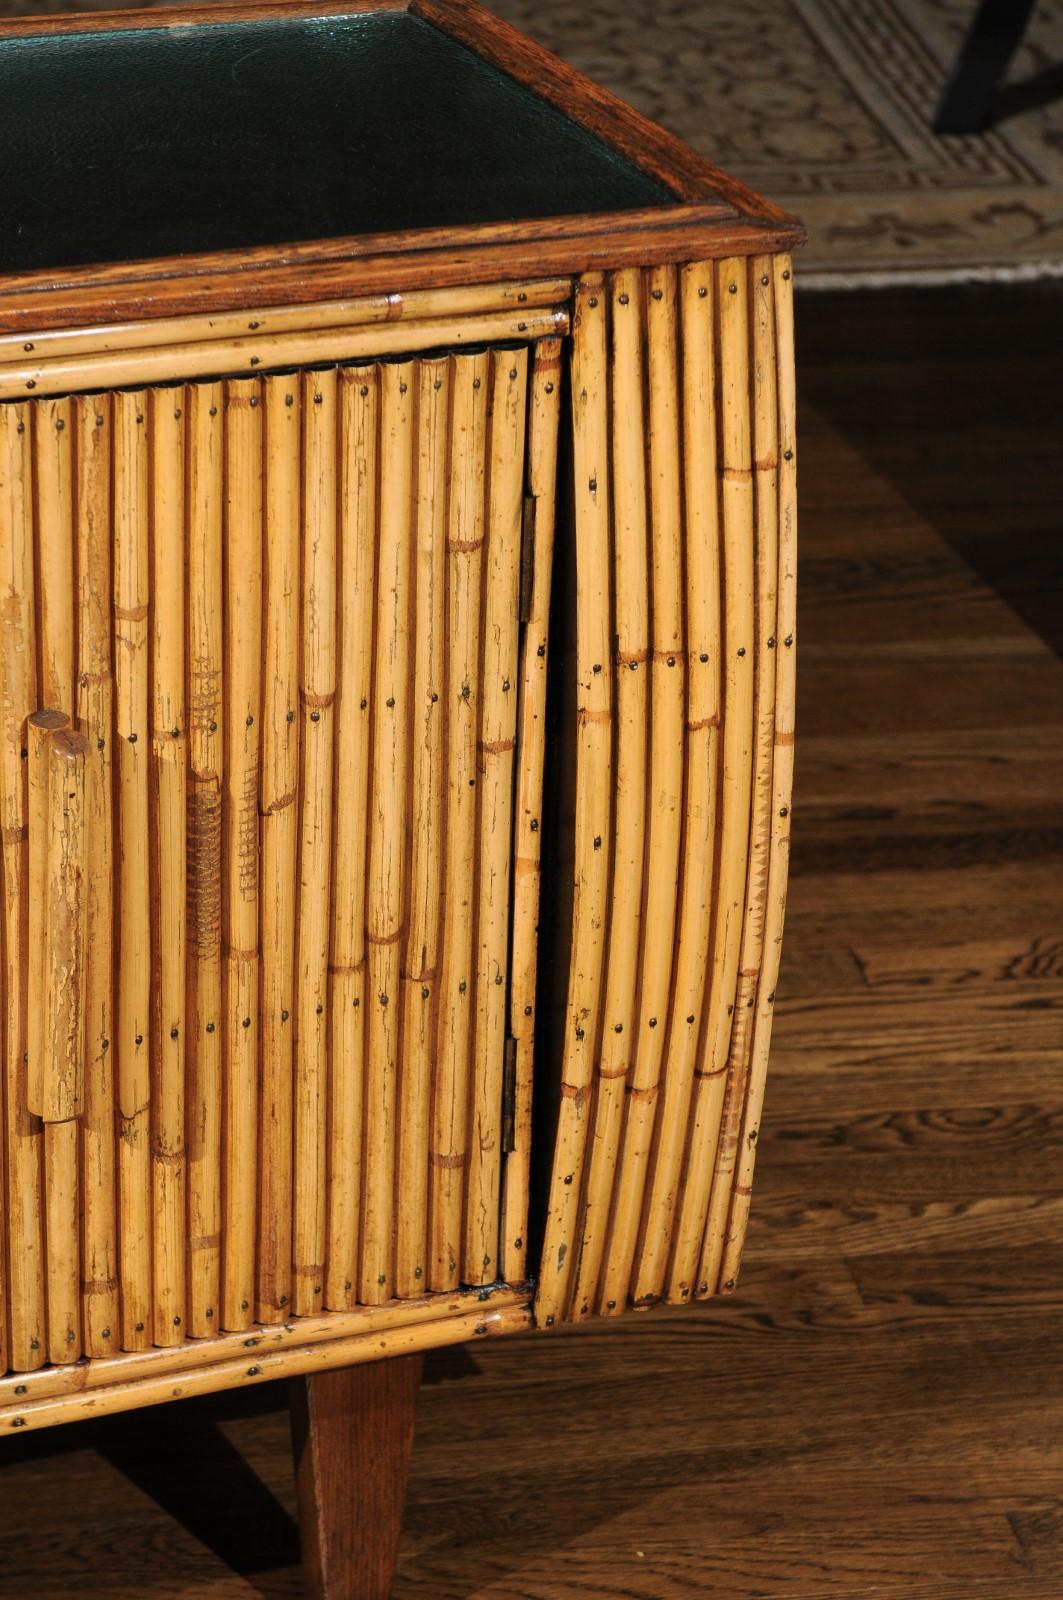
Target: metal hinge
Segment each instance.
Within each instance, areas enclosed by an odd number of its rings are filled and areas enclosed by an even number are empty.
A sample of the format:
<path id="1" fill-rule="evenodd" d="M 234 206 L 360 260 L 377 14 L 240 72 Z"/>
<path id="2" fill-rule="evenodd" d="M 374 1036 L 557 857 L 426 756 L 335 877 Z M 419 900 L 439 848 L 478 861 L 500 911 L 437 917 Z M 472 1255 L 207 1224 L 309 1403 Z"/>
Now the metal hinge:
<path id="1" fill-rule="evenodd" d="M 515 1148 L 516 1085 L 517 1071 L 517 1040 L 511 1036 L 506 1038 L 504 1048 L 502 1118 L 502 1153 L 511 1153 Z"/>
<path id="2" fill-rule="evenodd" d="M 526 493 L 523 502 L 520 587 L 520 603 L 519 620 L 521 624 L 527 623 L 531 617 L 535 570 L 536 496 Z"/>

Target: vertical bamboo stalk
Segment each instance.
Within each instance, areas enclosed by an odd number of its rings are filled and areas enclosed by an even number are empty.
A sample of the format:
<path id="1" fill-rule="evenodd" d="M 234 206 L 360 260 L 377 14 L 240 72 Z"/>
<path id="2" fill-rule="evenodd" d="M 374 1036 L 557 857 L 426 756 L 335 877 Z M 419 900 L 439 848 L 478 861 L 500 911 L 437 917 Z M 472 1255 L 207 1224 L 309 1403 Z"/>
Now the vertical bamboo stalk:
<path id="1" fill-rule="evenodd" d="M 340 545 L 337 742 L 334 851 L 329 1000 L 330 1024 L 328 1236 L 325 1295 L 328 1309 L 350 1309 L 357 1301 L 359 1213 L 363 1171 L 363 1107 L 365 1087 L 366 995 L 366 853 L 368 813 L 377 512 L 380 367 L 343 368 L 340 375 Z"/>
<path id="2" fill-rule="evenodd" d="M 722 769 L 718 867 L 709 1006 L 699 1048 L 690 1143 L 668 1287 L 669 1299 L 683 1301 L 695 1290 L 699 1249 L 703 1238 L 724 1097 L 745 898 L 752 784 L 754 624 L 754 557 L 752 463 L 751 459 L 747 269 L 744 260 L 728 259 L 716 263 L 716 286 L 720 357 L 720 461 L 724 591 Z"/>
<path id="3" fill-rule="evenodd" d="M 39 580 L 37 591 L 40 688 L 43 704 L 71 715 L 74 709 L 73 407 L 69 398 L 40 400 L 33 415 Z M 73 1360 L 81 1354 L 81 1335 L 77 1301 L 78 1135 L 72 1120 L 46 1121 L 44 1126 L 49 1352 L 52 1359 Z M 31 1050 L 31 1090 L 35 1069 Z"/>
<path id="4" fill-rule="evenodd" d="M 366 1122 L 364 1215 L 359 1294 L 363 1304 L 381 1303 L 392 1294 L 397 1087 L 400 1057 L 401 985 L 400 976 L 406 909 L 406 845 L 410 718 L 409 672 L 413 537 L 412 516 L 413 449 L 416 405 L 416 366 L 406 362 L 383 365 L 381 387 L 381 470 L 376 601 L 367 903 L 368 989 L 368 1047 L 365 1106 Z"/>
<path id="5" fill-rule="evenodd" d="M 236 1331 L 251 1326 L 255 1283 L 259 974 L 259 880 L 258 825 L 262 620 L 262 416 L 259 380 L 230 380 L 225 386 L 226 450 L 225 505 L 225 694 L 227 710 L 223 814 L 224 940 L 223 1142 L 224 1146 L 222 1313 L 224 1329 Z"/>
<path id="6" fill-rule="evenodd" d="M 681 898 L 672 1012 L 649 1188 L 631 1292 L 636 1303 L 646 1303 L 661 1295 L 674 1224 L 705 994 L 711 920 L 714 845 L 717 813 L 717 751 L 720 716 L 720 598 L 713 265 L 709 262 L 687 265 L 680 273 L 684 495 L 685 584 L 688 678 Z"/>
<path id="7" fill-rule="evenodd" d="M 262 973 L 258 1199 L 259 1237 L 255 1320 L 267 1323 L 283 1320 L 292 1298 L 292 1262 L 293 1014 L 295 1010 L 295 937 L 298 875 L 298 806 L 300 726 L 297 717 L 299 689 L 301 489 L 302 385 L 294 375 L 264 379 L 265 441 L 264 665 L 260 823 L 262 891 L 261 912 Z"/>
<path id="8" fill-rule="evenodd" d="M 47 903 L 44 936 L 44 986 L 36 1001 L 46 1015 L 42 1041 L 45 1067 L 42 1114 L 45 1124 L 48 1348 L 51 1361 L 66 1364 L 79 1358 L 82 1349 L 79 1288 L 78 1118 L 84 1101 L 85 868 L 85 775 L 87 740 L 67 727 L 48 738 L 48 831 L 45 843 Z"/>
<path id="9" fill-rule="evenodd" d="M 7 1356 L 15 1370 L 32 1371 L 46 1360 L 45 1308 L 41 1205 L 44 1133 L 27 1106 L 29 903 L 28 802 L 26 764 L 26 718 L 37 703 L 31 443 L 31 405 L 0 405 L 0 653 L 0 825 L 3 847 L 4 980 L 5 1188 L 10 1339 Z"/>
<path id="10" fill-rule="evenodd" d="M 753 787 L 745 911 L 728 1067 L 727 1086 L 705 1236 L 698 1279 L 715 1289 L 719 1276 L 750 1068 L 755 1004 L 764 943 L 772 821 L 772 801 L 778 558 L 778 485 L 777 392 L 774 303 L 770 256 L 751 259 L 752 387 L 756 570 Z"/>
<path id="11" fill-rule="evenodd" d="M 672 266 L 647 271 L 648 426 L 651 551 L 652 660 L 646 863 L 637 1040 L 628 1081 L 628 1104 L 601 1295 L 603 1313 L 623 1310 L 628 1295 L 656 1120 L 657 1101 L 666 1040 L 677 1029 L 695 1030 L 697 1016 L 670 1014 L 673 991 L 683 793 L 687 664 L 683 608 L 683 562 L 676 273 Z"/>
<path id="12" fill-rule="evenodd" d="M 579 1320 L 595 1310 L 620 1147 L 628 1074 L 632 1059 L 642 908 L 646 822 L 649 681 L 651 673 L 643 332 L 645 284 L 639 268 L 616 273 L 609 282 L 612 342 L 611 400 L 616 696 L 615 802 L 612 824 L 613 864 L 602 1034 L 595 1097 L 592 1150 L 582 1212 L 580 1254 L 571 1307 Z"/>
<path id="13" fill-rule="evenodd" d="M 181 388 L 157 388 L 150 393 L 152 487 L 152 762 L 151 785 L 152 916 L 152 1060 L 153 1342 L 161 1346 L 181 1343 L 186 1333 L 185 987 L 186 847 L 185 564 L 185 391 Z"/>
<path id="14" fill-rule="evenodd" d="M 530 1173 L 540 873 L 540 833 L 546 734 L 545 721 L 550 599 L 553 565 L 560 400 L 561 341 L 550 339 L 535 345 L 530 386 L 527 476 L 530 516 L 524 539 L 532 540 L 521 561 L 532 564 L 530 590 L 527 596 L 521 652 L 518 728 L 510 1003 L 510 1031 L 515 1043 L 515 1075 L 512 1126 L 508 1131 L 510 1148 L 504 1159 L 502 1190 L 502 1275 L 508 1283 L 526 1279 Z"/>
<path id="15" fill-rule="evenodd" d="M 447 529 L 447 670 L 445 690 L 446 784 L 445 881 L 431 1159 L 429 1288 L 442 1291 L 458 1285 L 462 1248 L 462 1208 L 468 1132 L 470 1047 L 474 998 L 474 954 L 476 830 L 476 746 L 479 722 L 480 639 L 488 362 L 485 354 L 453 357 Z"/>
<path id="16" fill-rule="evenodd" d="M 516 730 L 521 544 L 528 352 L 497 350 L 490 355 L 489 481 L 483 606 L 480 733 L 478 742 L 479 840 L 476 997 L 466 1195 L 463 1282 L 486 1283 L 498 1277 L 504 1058 L 505 1054 L 514 758 Z"/>
<path id="17" fill-rule="evenodd" d="M 73 620 L 74 562 L 73 512 L 73 402 L 68 398 L 38 400 L 33 412 L 34 475 L 37 503 L 37 529 L 39 578 L 37 597 L 41 678 L 40 689 L 43 705 L 72 713 L 74 702 L 74 643 Z"/>
<path id="18" fill-rule="evenodd" d="M 188 569 L 187 642 L 189 765 L 188 781 L 187 878 L 188 882 L 187 1107 L 189 1272 L 188 1333 L 195 1338 L 220 1332 L 222 1180 L 222 926 L 223 918 L 221 769 L 225 735 L 223 728 L 223 572 L 222 543 L 224 434 L 224 386 L 202 383 L 188 388 Z"/>
<path id="19" fill-rule="evenodd" d="M 111 1043 L 114 1025 L 114 889 L 112 732 L 114 720 L 111 607 L 112 603 L 111 460 L 113 437 L 110 395 L 80 396 L 74 399 L 78 600 L 77 718 L 88 741 L 85 799 L 87 836 L 85 1017 L 85 1108 L 80 1122 L 82 1311 L 85 1354 L 92 1356 L 110 1355 L 116 1350 L 119 1320 L 115 1167 L 115 1087 Z"/>
<path id="20" fill-rule="evenodd" d="M 403 1053 L 399 1089 L 395 1293 L 402 1298 L 421 1294 L 426 1284 L 430 1099 L 438 975 L 444 815 L 443 768 L 443 688 L 445 683 L 446 481 L 450 362 L 444 358 L 419 362 L 416 522 L 412 809 L 411 814 L 410 906 L 403 967 Z"/>
<path id="21" fill-rule="evenodd" d="M 576 297 L 572 345 L 572 409 L 577 585 L 576 620 L 577 741 L 572 948 L 561 1072 L 561 1095 L 536 1314 L 540 1324 L 551 1325 L 565 1308 L 572 1271 L 594 1067 L 599 1051 L 600 1014 L 611 863 L 610 817 L 612 780 L 613 691 L 611 587 L 609 406 L 605 290 L 600 274 L 581 278 Z"/>
<path id="22" fill-rule="evenodd" d="M 149 599 L 150 589 L 148 449 L 144 391 L 114 394 L 114 574 L 115 731 L 117 739 L 118 829 L 117 840 L 119 921 L 117 947 L 117 1060 L 119 1155 L 119 1248 L 120 1252 L 122 1349 L 142 1349 L 150 1346 L 152 1317 L 150 1113 L 151 1057 L 151 954 L 149 835 Z"/>
<path id="23" fill-rule="evenodd" d="M 778 605 L 776 632 L 774 755 L 772 779 L 772 822 L 762 966 L 756 1001 L 749 1083 L 731 1209 L 719 1275 L 721 1290 L 731 1292 L 737 1280 L 749 1212 L 751 1189 L 763 1101 L 785 911 L 789 855 L 794 739 L 796 623 L 796 459 L 793 318 L 791 260 L 785 255 L 774 258 L 770 265 L 776 326 L 778 411 L 778 534 L 779 538 Z"/>
<path id="24" fill-rule="evenodd" d="M 303 375 L 304 495 L 301 720 L 302 770 L 296 972 L 295 1095 L 294 1107 L 295 1172 L 293 1308 L 298 1316 L 321 1310 L 323 1303 L 326 1236 L 328 1051 L 328 984 L 336 662 L 337 440 L 336 370 Z"/>

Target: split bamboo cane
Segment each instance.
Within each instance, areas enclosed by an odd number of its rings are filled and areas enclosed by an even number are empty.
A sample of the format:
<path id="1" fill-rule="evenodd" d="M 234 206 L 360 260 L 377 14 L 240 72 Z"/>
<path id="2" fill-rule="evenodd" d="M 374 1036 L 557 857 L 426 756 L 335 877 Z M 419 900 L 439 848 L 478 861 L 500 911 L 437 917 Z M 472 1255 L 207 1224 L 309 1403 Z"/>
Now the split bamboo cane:
<path id="1" fill-rule="evenodd" d="M 222 1325 L 228 1331 L 251 1326 L 255 1288 L 259 984 L 259 888 L 258 823 L 262 624 L 262 390 L 258 380 L 231 380 L 225 384 L 225 676 L 226 722 L 223 827 L 225 901 L 224 932 L 223 1140 L 224 1158 L 222 1294 Z"/>
<path id="2" fill-rule="evenodd" d="M 694 1293 L 724 1099 L 745 897 L 750 820 L 753 733 L 754 557 L 752 469 L 750 429 L 748 292 L 745 261 L 730 258 L 716 263 L 715 279 L 720 371 L 719 404 L 724 613 L 723 626 L 723 700 L 721 806 L 709 1005 L 700 1042 L 687 1161 L 667 1290 L 670 1301 L 683 1301 Z"/>
<path id="3" fill-rule="evenodd" d="M 477 738 L 479 722 L 482 561 L 484 536 L 486 426 L 489 366 L 486 354 L 453 357 L 447 534 L 447 669 L 445 689 L 446 785 L 445 883 L 431 1157 L 429 1286 L 434 1290 L 454 1289 L 460 1279 L 463 1237 L 462 1209 L 468 1133 L 470 1053 L 475 1000 L 474 963 Z"/>
<path id="4" fill-rule="evenodd" d="M 443 690 L 445 682 L 446 482 L 450 363 L 446 357 L 418 363 L 419 398 L 418 402 L 413 743 L 409 924 L 406 935 L 403 974 L 403 1054 L 399 1086 L 395 1294 L 403 1298 L 420 1294 L 426 1282 L 431 1083 L 437 1016 L 444 818 Z"/>
<path id="5" fill-rule="evenodd" d="M 380 367 L 344 368 L 340 372 L 339 607 L 336 744 L 337 748 L 329 1005 L 330 1025 L 328 1236 L 325 1296 L 329 1308 L 350 1309 L 357 1301 L 359 1227 L 363 1169 L 363 1115 L 366 1069 L 366 880 L 377 512 Z"/>
<path id="6" fill-rule="evenodd" d="M 117 746 L 118 969 L 117 1059 L 119 1156 L 119 1241 L 122 1348 L 136 1351 L 152 1343 L 152 1248 L 150 1128 L 151 1072 L 151 943 L 149 821 L 150 714 L 149 701 L 149 601 L 150 593 L 148 452 L 145 392 L 133 391 L 114 395 L 114 562 L 115 727 Z"/>
<path id="7" fill-rule="evenodd" d="M 527 389 L 527 350 L 495 350 L 490 355 L 490 414 L 488 432 L 488 493 L 483 605 L 480 731 L 478 743 L 478 877 L 476 998 L 466 1190 L 463 1281 L 472 1284 L 492 1282 L 498 1275 L 501 1183 L 501 1132 L 506 1026 L 513 806 L 513 782 L 516 727 L 521 542 Z"/>
<path id="8" fill-rule="evenodd" d="M 611 399 L 616 697 L 616 734 L 611 901 L 600 1058 L 598 1063 L 591 1157 L 582 1209 L 582 1236 L 571 1312 L 578 1321 L 595 1311 L 620 1150 L 628 1075 L 634 1051 L 637 974 L 642 931 L 642 902 L 645 859 L 649 689 L 651 670 L 645 416 L 644 275 L 638 268 L 616 273 L 607 284 L 611 315 Z"/>
<path id="9" fill-rule="evenodd" d="M 364 1213 L 358 1298 L 364 1304 L 380 1304 L 393 1293 L 397 1087 L 401 1048 L 401 971 L 406 909 L 406 846 L 410 726 L 410 636 L 413 566 L 412 496 L 416 415 L 416 366 L 409 362 L 384 364 L 381 375 L 381 462 L 388 464 L 380 485 L 372 723 L 372 747 L 366 916 L 368 1015 Z"/>
<path id="10" fill-rule="evenodd" d="M 752 332 L 752 387 L 756 573 L 753 784 L 746 900 L 725 1101 L 698 1281 L 714 1287 L 718 1283 L 750 1067 L 755 1005 L 763 951 L 772 823 L 772 787 L 777 631 L 778 527 L 778 462 L 775 318 L 770 257 L 754 257 L 749 264 Z"/>
<path id="11" fill-rule="evenodd" d="M 82 1322 L 85 1354 L 95 1358 L 111 1355 L 118 1346 L 119 1316 L 115 1171 L 114 1000 L 114 937 L 113 760 L 114 694 L 111 610 L 113 604 L 111 506 L 112 405 L 108 394 L 74 398 L 76 494 L 75 503 L 78 592 L 77 659 L 77 719 L 88 741 L 85 799 L 87 839 L 85 1018 L 85 1107 L 80 1121 Z"/>
<path id="12" fill-rule="evenodd" d="M 792 273 L 791 259 L 785 254 L 771 261 L 777 348 L 778 422 L 778 494 L 779 548 L 772 821 L 762 967 L 754 1021 L 749 1086 L 727 1232 L 720 1271 L 720 1289 L 731 1292 L 737 1280 L 747 1223 L 765 1083 L 785 910 L 789 860 L 794 738 L 796 627 L 796 458 Z"/>
<path id="13" fill-rule="evenodd" d="M 0 406 L 0 585 L 4 606 L 0 684 L 0 822 L 2 826 L 4 946 L 5 1195 L 10 1340 L 6 1357 L 17 1370 L 30 1371 L 42 1365 L 47 1356 L 41 1202 L 43 1165 L 43 1131 L 27 1104 L 29 957 L 29 872 L 26 716 L 37 703 L 31 437 L 31 408 L 27 405 Z"/>
<path id="14" fill-rule="evenodd" d="M 337 440 L 337 379 L 335 369 L 303 374 L 303 469 L 304 503 L 302 591 L 301 750 L 301 798 L 296 968 L 296 1026 L 294 1080 L 294 1227 L 293 1309 L 298 1316 L 316 1312 L 323 1306 L 326 1236 L 328 1053 L 328 983 L 336 664 Z"/>
<path id="15" fill-rule="evenodd" d="M 187 1112 L 189 1269 L 188 1333 L 198 1339 L 220 1331 L 222 1196 L 222 1047 L 224 1014 L 222 992 L 222 765 L 225 737 L 223 726 L 223 581 L 222 534 L 224 435 L 224 396 L 222 384 L 194 384 L 188 388 L 188 582 L 187 633 L 189 751 L 187 868 L 188 886 Z"/>
<path id="16" fill-rule="evenodd" d="M 151 1100 L 153 1220 L 153 1337 L 155 1345 L 178 1344 L 185 1338 L 186 1307 L 185 993 L 187 721 L 185 683 L 185 483 L 186 391 L 181 387 L 153 389 L 149 404 L 152 476 L 152 680 L 153 704 L 151 812 L 152 885 L 152 1089 Z"/>
<path id="17" fill-rule="evenodd" d="M 602 1313 L 619 1312 L 626 1307 L 652 1145 L 666 1039 L 680 1030 L 695 1031 L 698 1017 L 671 1011 L 679 887 L 680 848 L 683 801 L 687 663 L 683 609 L 683 563 L 676 269 L 654 267 L 646 272 L 647 399 L 652 631 L 649 758 L 642 947 L 639 980 L 638 1029 L 627 1086 L 628 1103 L 600 1301 Z"/>
<path id="18" fill-rule="evenodd" d="M 527 587 L 521 657 L 518 726 L 510 1003 L 510 1030 L 515 1046 L 512 1124 L 502 1132 L 509 1147 L 504 1159 L 502 1191 L 502 1277 L 512 1284 L 526 1279 L 530 1172 L 540 876 L 540 822 L 542 807 L 546 733 L 545 721 L 550 599 L 553 566 L 561 365 L 559 340 L 544 340 L 535 346 L 530 386 L 527 473 L 529 514 L 524 536 L 530 543 L 522 558 L 525 572 L 530 562 L 531 580 Z"/>
<path id="19" fill-rule="evenodd" d="M 720 715 L 720 598 L 713 269 L 711 262 L 690 264 L 681 270 L 679 292 L 682 359 L 685 584 L 688 676 L 681 899 L 672 1011 L 651 1172 L 632 1287 L 633 1301 L 645 1304 L 661 1295 L 670 1247 L 681 1175 L 698 1042 L 703 1016 L 712 911 L 713 859 L 717 812 L 717 750 Z"/>
<path id="20" fill-rule="evenodd" d="M 283 1320 L 292 1297 L 292 1251 L 293 1013 L 295 1009 L 295 936 L 298 872 L 297 842 L 300 727 L 297 717 L 299 688 L 302 384 L 292 375 L 263 380 L 265 444 L 264 659 L 260 812 L 262 977 L 258 1197 L 259 1234 L 256 1285 L 256 1318 L 266 1323 Z"/>
<path id="21" fill-rule="evenodd" d="M 572 950 L 561 1073 L 561 1093 L 536 1315 L 539 1322 L 550 1326 L 565 1310 L 572 1271 L 595 1063 L 598 1058 L 601 1002 L 612 850 L 610 832 L 613 717 L 608 378 L 606 289 L 600 274 L 583 277 L 577 293 L 571 361 L 573 451 L 578 583 L 576 627 L 577 753 Z"/>

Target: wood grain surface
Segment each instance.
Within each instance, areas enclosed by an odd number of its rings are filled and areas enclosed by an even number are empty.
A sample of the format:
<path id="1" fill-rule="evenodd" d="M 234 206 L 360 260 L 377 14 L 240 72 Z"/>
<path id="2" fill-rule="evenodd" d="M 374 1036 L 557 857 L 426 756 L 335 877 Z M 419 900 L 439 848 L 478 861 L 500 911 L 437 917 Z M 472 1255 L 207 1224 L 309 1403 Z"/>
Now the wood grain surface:
<path id="1" fill-rule="evenodd" d="M 1063 1355 L 1063 883 L 1059 796 L 1063 751 L 1060 564 L 1062 292 L 1050 286 L 798 298 L 802 471 L 802 658 L 792 886 L 763 1135 L 744 1273 L 733 1299 L 441 1352 L 426 1361 L 395 1600 L 744 1600 L 1057 1600 L 1063 1589 L 1060 1366 Z M 4 1442 L 0 1460 L 0 1597 L 291 1600 L 302 1595 L 285 1390 L 278 1385 Z"/>

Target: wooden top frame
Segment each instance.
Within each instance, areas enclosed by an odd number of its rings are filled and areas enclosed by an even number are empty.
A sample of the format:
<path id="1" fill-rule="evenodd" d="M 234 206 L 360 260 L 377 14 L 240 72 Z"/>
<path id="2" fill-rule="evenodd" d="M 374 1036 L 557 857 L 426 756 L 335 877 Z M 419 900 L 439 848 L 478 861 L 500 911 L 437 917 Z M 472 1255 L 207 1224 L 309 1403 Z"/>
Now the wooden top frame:
<path id="1" fill-rule="evenodd" d="M 420 229 L 127 261 L 105 265 L 0 274 L 0 332 L 14 333 L 320 301 L 525 278 L 530 266 L 541 277 L 623 266 L 791 250 L 804 239 L 800 224 L 472 0 L 255 0 L 243 3 L 31 18 L 0 24 L 0 39 L 185 27 L 280 18 L 314 18 L 380 11 L 408 12 L 438 29 L 581 126 L 664 187 L 675 199 L 661 206 L 535 220 Z"/>

